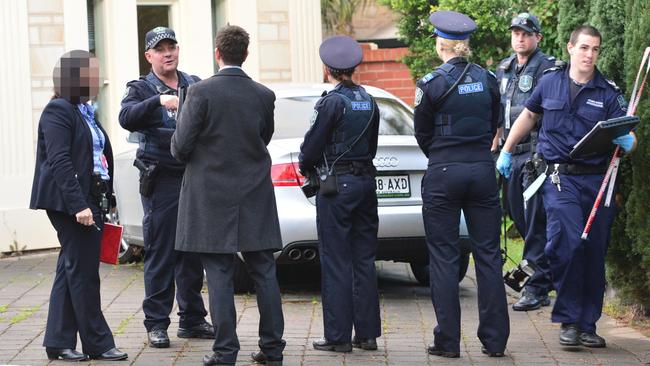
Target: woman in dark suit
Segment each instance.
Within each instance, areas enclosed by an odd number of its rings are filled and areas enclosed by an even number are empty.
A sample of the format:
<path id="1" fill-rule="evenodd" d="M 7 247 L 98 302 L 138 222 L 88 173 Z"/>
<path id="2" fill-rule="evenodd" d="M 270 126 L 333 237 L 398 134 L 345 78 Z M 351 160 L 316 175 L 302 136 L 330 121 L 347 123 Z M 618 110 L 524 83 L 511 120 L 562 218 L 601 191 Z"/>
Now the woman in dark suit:
<path id="1" fill-rule="evenodd" d="M 82 361 L 90 358 L 104 360 L 122 360 L 128 358 L 127 354 L 116 349 L 111 331 L 101 311 L 99 268 L 99 255 L 103 224 L 102 218 L 109 208 L 109 200 L 112 196 L 112 176 L 113 172 L 112 151 L 106 132 L 94 118 L 94 108 L 86 103 L 99 92 L 99 73 L 98 60 L 86 51 L 74 50 L 63 55 L 55 67 L 53 75 L 55 94 L 43 111 L 39 122 L 37 153 L 30 209 L 45 209 L 50 220 L 57 233 L 61 248 L 51 294 L 44 343 L 49 360 Z M 83 353 L 75 351 L 78 332 L 81 337 Z"/>

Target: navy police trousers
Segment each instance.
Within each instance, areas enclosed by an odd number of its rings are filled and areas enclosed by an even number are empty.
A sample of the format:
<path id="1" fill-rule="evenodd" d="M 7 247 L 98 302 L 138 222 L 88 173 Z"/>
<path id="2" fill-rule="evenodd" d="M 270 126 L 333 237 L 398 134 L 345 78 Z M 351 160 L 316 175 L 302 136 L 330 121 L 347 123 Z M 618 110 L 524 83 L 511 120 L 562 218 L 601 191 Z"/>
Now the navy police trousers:
<path id="1" fill-rule="evenodd" d="M 526 290 L 536 295 L 546 295 L 553 289 L 549 265 L 544 253 L 546 242 L 546 215 L 540 190 L 527 202 L 527 206 L 524 211 L 523 192 L 533 181 L 524 168 L 524 163 L 531 157 L 529 152 L 512 156 L 512 175 L 507 181 L 507 191 L 508 211 L 518 231 L 525 241 L 523 252 L 523 258 L 532 263 L 537 267 L 535 272 L 526 285 Z"/>
<path id="2" fill-rule="evenodd" d="M 339 193 L 329 196 L 317 195 L 317 223 L 321 268 L 321 286 L 324 328 L 324 335 L 327 340 L 339 343 L 350 342 L 353 325 L 357 338 L 378 338 L 381 334 L 379 304 L 375 263 L 377 248 L 378 217 L 377 210 L 376 186 L 374 177 L 369 175 L 355 176 L 351 174 L 338 175 Z"/>
<path id="3" fill-rule="evenodd" d="M 185 328 L 201 324 L 207 314 L 201 294 L 203 283 L 203 268 L 199 255 L 195 253 L 181 252 L 174 250 L 179 195 L 182 177 L 169 175 L 165 171 L 161 171 L 157 177 L 153 191 L 150 197 L 141 197 L 144 211 L 143 226 L 143 233 L 145 249 L 144 272 L 145 298 L 143 302 L 143 311 L 145 315 L 144 324 L 148 332 L 154 329 L 167 329 L 170 323 L 169 315 L 172 311 L 175 290 L 174 281 L 177 287 L 176 296 L 179 309 L 179 326 Z"/>
<path id="4" fill-rule="evenodd" d="M 431 296 L 438 324 L 434 330 L 434 347 L 449 352 L 460 352 L 461 312 L 460 308 L 458 279 L 460 250 L 459 245 L 459 223 L 462 208 L 470 235 L 472 252 L 475 263 L 478 294 L 479 325 L 477 334 L 484 347 L 490 352 L 504 352 L 509 334 L 509 319 L 504 284 L 502 278 L 502 267 L 500 251 L 500 234 L 501 210 L 498 198 L 498 191 L 493 162 L 477 162 L 475 163 L 441 163 L 429 165 L 422 182 L 423 214 L 430 264 L 430 276 Z"/>
<path id="5" fill-rule="evenodd" d="M 605 257 L 610 236 L 610 229 L 616 212 L 615 203 L 610 207 L 604 207 L 604 197 L 592 226 L 587 240 L 581 240 L 581 235 L 602 181 L 604 175 L 560 175 L 561 191 L 547 179 L 541 189 L 547 214 L 547 244 L 545 249 L 552 273 L 553 281 L 557 294 L 551 317 L 552 322 L 577 324 L 582 331 L 595 333 L 597 321 L 601 316 L 605 284 Z"/>

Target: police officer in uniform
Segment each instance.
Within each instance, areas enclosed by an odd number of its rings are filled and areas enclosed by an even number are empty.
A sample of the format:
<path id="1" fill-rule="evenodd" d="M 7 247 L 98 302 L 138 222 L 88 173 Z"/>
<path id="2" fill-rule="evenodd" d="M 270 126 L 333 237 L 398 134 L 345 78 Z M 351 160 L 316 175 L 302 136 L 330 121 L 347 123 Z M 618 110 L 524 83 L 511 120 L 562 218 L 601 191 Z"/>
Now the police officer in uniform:
<path id="1" fill-rule="evenodd" d="M 599 121 L 626 115 L 627 104 L 616 85 L 604 77 L 595 66 L 598 58 L 602 38 L 597 29 L 585 24 L 573 30 L 567 47 L 570 55 L 570 67 L 558 67 L 548 70 L 529 99 L 525 103 L 525 107 L 514 124 L 497 162 L 497 169 L 507 177 L 511 174 L 511 154 L 516 146 L 541 118 L 541 124 L 537 152 L 545 162 L 540 170 L 549 175 L 540 189 L 547 215 L 547 241 L 545 249 L 557 295 L 551 317 L 552 322 L 561 323 L 559 338 L 560 345 L 568 346 L 605 347 L 606 341 L 596 333 L 596 323 L 601 314 L 605 287 L 605 256 L 616 208 L 600 206 L 587 241 L 582 240 L 581 235 L 607 168 L 608 154 L 585 158 L 570 159 L 569 153 L 577 142 Z M 631 151 L 637 143 L 634 132 L 614 139 L 613 143 L 620 145 L 625 152 Z"/>
<path id="2" fill-rule="evenodd" d="M 428 158 L 428 167 L 422 182 L 423 218 L 429 253 L 431 294 L 438 324 L 434 330 L 434 341 L 428 348 L 428 354 L 454 358 L 460 356 L 460 312 L 458 279 L 459 267 L 459 221 L 462 208 L 467 222 L 475 264 L 478 288 L 479 325 L 477 334 L 483 346 L 483 352 L 494 357 L 503 356 L 509 334 L 509 321 L 505 290 L 502 278 L 499 229 L 501 211 L 498 198 L 498 190 L 490 148 L 499 122 L 500 103 L 498 86 L 495 75 L 475 64 L 469 63 L 469 36 L 476 28 L 474 21 L 465 15 L 451 11 L 437 11 L 430 15 L 430 22 L 435 26 L 436 50 L 444 64 L 417 82 L 415 105 L 415 136 L 422 151 Z"/>
<path id="3" fill-rule="evenodd" d="M 137 132 L 140 140 L 136 161 L 141 171 L 141 195 L 144 213 L 143 224 L 143 233 L 145 248 L 144 266 L 145 298 L 143 302 L 144 322 L 150 346 L 158 348 L 169 347 L 168 327 L 170 323 L 169 315 L 172 309 L 175 289 L 174 282 L 177 286 L 176 297 L 179 307 L 180 322 L 177 336 L 184 338 L 214 338 L 214 328 L 205 321 L 206 312 L 200 292 L 203 284 L 203 267 L 197 254 L 174 251 L 174 245 L 179 197 L 184 165 L 173 158 L 170 152 L 170 140 L 176 126 L 176 111 L 178 107 L 178 90 L 197 82 L 198 78 L 177 70 L 179 49 L 174 31 L 168 28 L 156 27 L 145 35 L 145 55 L 152 68 L 150 74 L 128 83 L 118 120 L 122 127 L 132 132 Z"/>
<path id="4" fill-rule="evenodd" d="M 319 52 L 329 82 L 337 86 L 316 103 L 311 126 L 302 143 L 299 159 L 301 171 L 306 173 L 317 168 L 323 180 L 316 198 L 320 258 L 322 273 L 322 298 L 324 329 L 324 338 L 314 341 L 312 346 L 318 350 L 341 352 L 350 352 L 353 347 L 369 350 L 377 350 L 376 338 L 381 335 L 379 304 L 375 265 L 377 246 L 378 219 L 375 176 L 376 172 L 372 162 L 377 150 L 379 119 L 379 110 L 374 100 L 363 88 L 352 81 L 352 75 L 356 66 L 362 62 L 362 50 L 356 41 L 346 36 L 334 36 L 321 43 Z M 353 326 L 356 335 L 351 339 Z"/>
<path id="5" fill-rule="evenodd" d="M 553 289 L 548 264 L 544 255 L 546 219 L 540 195 L 531 196 L 524 209 L 523 191 L 532 181 L 534 174 L 532 160 L 538 133 L 536 128 L 514 148 L 512 158 L 513 172 L 507 183 L 507 192 L 508 210 L 518 231 L 525 240 L 523 258 L 535 265 L 536 271 L 527 284 L 521 297 L 513 306 L 514 311 L 526 311 L 549 305 L 548 292 Z M 493 144 L 493 151 L 496 151 L 499 138 L 507 138 L 513 123 L 524 107 L 524 103 L 532 93 L 544 70 L 554 67 L 556 63 L 555 58 L 544 54 L 537 46 L 542 37 L 540 23 L 536 17 L 528 13 L 522 13 L 512 19 L 510 28 L 511 32 L 511 45 L 515 53 L 501 62 L 496 73 L 497 79 L 500 83 L 501 101 L 504 113 L 502 126 L 499 130 Z"/>

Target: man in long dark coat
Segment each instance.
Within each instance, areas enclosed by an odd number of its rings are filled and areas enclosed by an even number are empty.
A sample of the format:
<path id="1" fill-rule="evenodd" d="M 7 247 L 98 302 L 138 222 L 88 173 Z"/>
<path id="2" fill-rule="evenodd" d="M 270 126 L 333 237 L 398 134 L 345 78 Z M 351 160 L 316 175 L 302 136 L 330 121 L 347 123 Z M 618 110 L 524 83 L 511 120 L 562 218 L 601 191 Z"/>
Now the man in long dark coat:
<path id="1" fill-rule="evenodd" d="M 282 248 L 274 191 L 270 177 L 271 159 L 265 146 L 270 142 L 274 129 L 273 113 L 275 96 L 272 91 L 249 78 L 240 67 L 248 54 L 249 34 L 238 26 L 226 26 L 217 34 L 215 56 L 221 70 L 215 76 L 190 86 L 171 144 L 172 154 L 179 160 L 187 163 L 180 195 L 176 250 L 202 253 L 201 258 L 207 274 L 211 316 L 215 329 L 214 355 L 203 358 L 204 365 L 235 364 L 240 346 L 235 330 L 236 320 L 233 279 L 236 253 L 241 252 L 255 285 L 260 316 L 259 341 L 260 351 L 252 355 L 254 361 L 271 365 L 281 365 L 285 342 L 282 338 L 284 323 L 273 252 Z"/>

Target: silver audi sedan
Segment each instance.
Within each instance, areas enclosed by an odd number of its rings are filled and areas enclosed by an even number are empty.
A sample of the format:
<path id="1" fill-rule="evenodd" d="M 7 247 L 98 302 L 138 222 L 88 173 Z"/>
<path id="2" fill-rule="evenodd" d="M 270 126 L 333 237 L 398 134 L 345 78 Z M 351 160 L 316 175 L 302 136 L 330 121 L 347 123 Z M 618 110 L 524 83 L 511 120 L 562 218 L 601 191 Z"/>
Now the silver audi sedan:
<path id="1" fill-rule="evenodd" d="M 379 142 L 376 157 L 373 161 L 378 171 L 376 179 L 377 188 L 379 223 L 379 244 L 377 260 L 389 260 L 409 263 L 415 278 L 424 285 L 429 283 L 428 258 L 422 216 L 421 181 L 427 166 L 427 160 L 420 150 L 414 137 L 413 112 L 409 106 L 388 92 L 378 88 L 365 86 L 366 90 L 376 99 L 380 112 Z M 331 84 L 292 84 L 268 85 L 276 93 L 275 112 L 275 132 L 268 147 L 273 163 L 270 174 L 274 185 L 283 244 L 283 250 L 277 253 L 277 263 L 281 265 L 304 263 L 314 263 L 318 261 L 318 247 L 315 199 L 305 197 L 300 188 L 304 180 L 298 171 L 298 158 L 300 145 L 308 128 L 314 105 L 324 92 L 333 89 Z M 120 223 L 125 227 L 120 257 L 122 264 L 136 259 L 142 252 L 142 207 L 138 191 L 138 171 L 133 165 L 137 144 L 132 149 L 115 157 L 115 188 Z M 469 240 L 464 220 L 461 216 L 460 232 L 461 262 L 459 280 L 464 277 L 469 263 Z M 235 288 L 239 291 L 248 289 L 252 284 L 242 264 L 238 263 L 235 275 Z"/>

